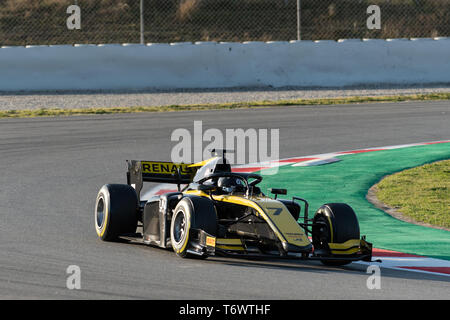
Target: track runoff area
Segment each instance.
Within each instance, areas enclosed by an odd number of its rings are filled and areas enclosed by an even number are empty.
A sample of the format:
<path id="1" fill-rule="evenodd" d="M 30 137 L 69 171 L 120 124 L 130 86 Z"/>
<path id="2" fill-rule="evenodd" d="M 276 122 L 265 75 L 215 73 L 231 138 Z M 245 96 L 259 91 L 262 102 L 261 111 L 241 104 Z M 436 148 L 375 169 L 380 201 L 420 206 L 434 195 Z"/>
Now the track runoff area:
<path id="1" fill-rule="evenodd" d="M 348 202 L 356 212 L 360 225 L 361 234 L 367 236 L 367 240 L 374 244 L 373 260 L 380 260 L 379 267 L 450 276 L 450 232 L 409 223 L 396 219 L 376 207 L 367 200 L 366 196 L 369 189 L 386 175 L 432 162 L 450 158 L 450 140 L 354 150 L 282 159 L 270 164 L 258 163 L 233 167 L 233 172 L 259 172 L 265 176 L 261 184 L 262 190 L 278 186 L 289 185 L 288 196 L 298 195 L 309 200 L 312 210 L 327 202 Z M 173 185 L 161 184 L 149 190 L 143 197 L 147 198 L 153 195 L 174 191 Z M 264 175 L 264 170 L 271 170 L 275 164 L 279 170 L 276 175 Z M 353 262 L 361 264 L 374 264 L 367 262 Z"/>

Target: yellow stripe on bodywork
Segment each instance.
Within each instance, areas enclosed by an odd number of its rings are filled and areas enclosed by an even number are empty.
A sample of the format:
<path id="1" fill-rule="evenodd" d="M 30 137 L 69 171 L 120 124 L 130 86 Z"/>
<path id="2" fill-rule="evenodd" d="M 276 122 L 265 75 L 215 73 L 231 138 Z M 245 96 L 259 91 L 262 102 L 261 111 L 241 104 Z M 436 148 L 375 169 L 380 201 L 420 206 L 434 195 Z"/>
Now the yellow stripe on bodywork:
<path id="1" fill-rule="evenodd" d="M 241 239 L 235 238 L 237 239 L 223 238 L 216 238 L 216 244 L 219 245 L 235 245 L 242 246 L 242 242 Z"/>
<path id="2" fill-rule="evenodd" d="M 328 244 L 331 250 L 332 249 L 339 249 L 344 250 L 353 247 L 359 247 L 360 243 L 360 240 L 358 239 L 352 239 L 342 243 L 330 243 Z"/>
<path id="3" fill-rule="evenodd" d="M 219 201 L 242 205 L 255 209 L 260 216 L 267 222 L 280 241 L 289 243 L 298 246 L 306 246 L 310 244 L 309 240 L 306 236 L 304 231 L 298 224 L 283 203 L 273 199 L 264 197 L 262 198 L 257 198 L 247 199 L 242 197 L 230 195 L 214 195 L 213 198 L 215 201 Z M 210 196 L 200 190 L 190 190 L 185 193 L 206 197 Z"/>
<path id="4" fill-rule="evenodd" d="M 263 198 L 254 201 L 264 210 L 268 217 L 274 224 L 283 235 L 287 242 L 294 245 L 302 247 L 311 244 L 305 233 L 303 229 L 298 224 L 287 208 L 284 204 L 276 200 L 269 198 Z"/>
<path id="5" fill-rule="evenodd" d="M 331 249 L 331 253 L 334 254 L 342 254 L 344 255 L 353 254 L 359 251 L 360 251 L 360 240 L 358 239 L 352 239 L 342 243 L 328 243 L 329 248 Z"/>
<path id="6" fill-rule="evenodd" d="M 242 251 L 246 250 L 243 248 L 245 247 L 239 246 L 234 246 L 220 245 L 216 245 L 216 248 L 224 250 Z"/>
<path id="7" fill-rule="evenodd" d="M 286 242 L 286 240 L 283 236 L 274 225 L 272 221 L 268 218 L 264 210 L 253 201 L 240 197 L 236 196 L 222 195 L 214 195 L 213 198 L 215 201 L 219 201 L 242 205 L 250 207 L 254 209 L 267 221 L 271 228 L 275 233 L 280 240 L 281 241 Z M 206 197 L 210 196 L 205 193 L 198 190 L 190 190 L 185 193 Z"/>
<path id="8" fill-rule="evenodd" d="M 211 161 L 215 159 L 217 159 L 217 157 L 215 157 L 205 160 L 204 160 L 187 166 L 190 167 L 201 167 L 205 165 Z"/>
<path id="9" fill-rule="evenodd" d="M 216 248 L 218 248 L 224 250 L 244 251 L 243 243 L 242 243 L 241 239 L 236 238 L 232 239 L 228 238 L 217 238 L 216 241 Z"/>
<path id="10" fill-rule="evenodd" d="M 348 255 L 356 253 L 360 251 L 360 250 L 359 246 L 358 248 L 352 248 L 347 250 L 341 251 L 331 250 L 331 253 L 337 255 Z"/>

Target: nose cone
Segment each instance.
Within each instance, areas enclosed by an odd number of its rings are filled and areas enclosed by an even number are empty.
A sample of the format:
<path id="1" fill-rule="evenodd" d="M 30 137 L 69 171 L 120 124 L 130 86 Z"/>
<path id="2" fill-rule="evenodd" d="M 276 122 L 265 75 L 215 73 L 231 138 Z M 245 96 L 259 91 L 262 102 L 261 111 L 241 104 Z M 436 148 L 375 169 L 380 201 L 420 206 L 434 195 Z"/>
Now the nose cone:
<path id="1" fill-rule="evenodd" d="M 291 244 L 286 242 L 282 242 L 283 249 L 288 253 L 311 253 L 312 251 L 312 244 L 310 244 L 303 246 L 299 246 Z"/>

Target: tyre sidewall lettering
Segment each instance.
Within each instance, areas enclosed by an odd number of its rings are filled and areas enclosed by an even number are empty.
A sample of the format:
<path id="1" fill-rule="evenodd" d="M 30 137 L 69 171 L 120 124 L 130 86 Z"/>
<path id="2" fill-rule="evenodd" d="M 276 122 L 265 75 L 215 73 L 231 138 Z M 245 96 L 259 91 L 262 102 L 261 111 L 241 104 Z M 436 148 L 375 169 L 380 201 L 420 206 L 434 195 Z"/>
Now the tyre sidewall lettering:
<path id="1" fill-rule="evenodd" d="M 96 201 L 95 212 L 95 224 L 97 235 L 102 238 L 103 238 L 107 229 L 109 222 L 109 212 L 110 202 L 109 193 L 108 191 L 104 186 L 100 191 Z M 100 199 L 103 199 L 104 205 L 104 214 L 103 223 L 101 227 L 99 228 L 97 224 L 97 209 Z"/>
<path id="2" fill-rule="evenodd" d="M 171 228 L 171 238 L 172 246 L 175 252 L 179 254 L 182 254 L 186 249 L 187 245 L 189 241 L 189 233 L 191 225 L 191 209 L 189 205 L 186 201 L 183 201 L 179 203 L 180 207 L 175 211 L 175 216 L 172 218 L 174 222 L 179 213 L 184 215 L 186 227 L 185 232 L 184 240 L 180 243 L 176 243 L 174 240 L 174 223 L 172 223 Z"/>

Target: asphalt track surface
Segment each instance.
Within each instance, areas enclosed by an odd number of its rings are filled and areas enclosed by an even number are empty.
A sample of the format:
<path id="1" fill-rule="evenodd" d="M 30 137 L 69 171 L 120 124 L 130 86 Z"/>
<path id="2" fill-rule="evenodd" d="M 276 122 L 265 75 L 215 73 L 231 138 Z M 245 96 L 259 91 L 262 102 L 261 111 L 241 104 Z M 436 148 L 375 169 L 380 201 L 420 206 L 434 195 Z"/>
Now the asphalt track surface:
<path id="1" fill-rule="evenodd" d="M 180 259 L 173 252 L 137 244 L 109 243 L 98 240 L 93 225 L 93 208 L 98 189 L 105 183 L 125 183 L 125 159 L 168 160 L 173 143 L 169 138 L 175 128 L 193 129 L 193 120 L 203 120 L 203 128 L 280 128 L 280 158 L 373 147 L 450 139 L 450 101 L 327 106 L 287 107 L 218 111 L 105 115 L 59 118 L 9 119 L 0 120 L 0 235 L 0 298 L 5 299 L 115 299 L 119 298 L 144 299 L 450 299 L 450 277 L 386 269 L 381 269 L 381 289 L 368 290 L 366 267 L 355 263 L 344 267 L 326 267 L 315 261 L 256 260 L 211 258 L 204 261 Z M 68 265 L 78 265 L 81 270 L 81 290 L 66 289 Z"/>

